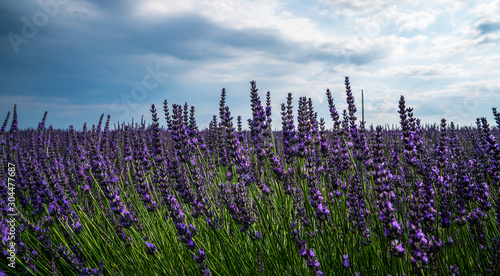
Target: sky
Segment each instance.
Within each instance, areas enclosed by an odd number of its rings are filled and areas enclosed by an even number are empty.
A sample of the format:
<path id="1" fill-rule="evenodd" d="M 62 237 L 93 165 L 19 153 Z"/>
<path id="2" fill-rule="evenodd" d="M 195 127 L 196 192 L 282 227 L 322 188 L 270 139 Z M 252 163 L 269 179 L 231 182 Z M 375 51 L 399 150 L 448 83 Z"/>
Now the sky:
<path id="1" fill-rule="evenodd" d="M 18 0 L 0 2 L 0 121 L 17 105 L 20 129 L 36 128 L 44 113 L 48 112 L 46 125 L 64 129 L 71 125 L 80 130 L 85 122 L 89 127 L 97 123 L 101 114 L 111 115 L 111 124 L 137 122 L 143 116 L 147 123 L 151 122 L 151 104 L 155 104 L 160 114 L 160 122 L 165 125 L 162 107 L 165 99 L 171 104 L 188 104 L 196 107 L 196 117 L 200 128 L 205 128 L 218 111 L 221 89 L 227 90 L 227 103 L 234 117 L 250 118 L 250 81 L 255 80 L 263 101 L 267 90 L 271 92 L 274 128 L 281 129 L 280 107 L 289 92 L 293 94 L 296 108 L 299 96 L 311 97 L 319 117 L 325 118 L 328 127 L 332 127 L 325 91 L 330 88 L 339 112 L 346 108 L 344 78 L 349 76 L 358 111 L 357 115 L 361 120 L 361 90 L 364 90 L 364 112 L 367 125 L 398 125 L 398 102 L 401 95 L 405 96 L 407 106 L 414 108 L 414 114 L 425 124 L 439 123 L 442 117 L 459 125 L 474 125 L 476 117 L 486 117 L 493 126 L 492 107 L 500 107 L 500 1 L 425 0 L 421 1 L 353 0 L 251 0 L 197 0 L 144 0 L 140 1 L 122 0 Z"/>

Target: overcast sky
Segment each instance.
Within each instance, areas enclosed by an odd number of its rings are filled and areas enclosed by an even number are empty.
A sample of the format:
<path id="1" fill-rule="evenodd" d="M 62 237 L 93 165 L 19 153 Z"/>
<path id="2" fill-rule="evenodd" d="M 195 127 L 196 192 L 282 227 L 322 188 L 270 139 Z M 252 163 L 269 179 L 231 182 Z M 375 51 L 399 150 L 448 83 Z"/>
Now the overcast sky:
<path id="1" fill-rule="evenodd" d="M 59 128 L 96 124 L 102 113 L 111 115 L 111 122 L 137 120 L 143 115 L 150 122 L 150 106 L 154 103 L 161 112 L 163 102 L 196 105 L 197 120 L 202 129 L 217 114 L 221 88 L 226 88 L 228 104 L 234 117 L 242 115 L 245 120 L 250 116 L 250 81 L 255 80 L 264 100 L 266 91 L 272 91 L 274 127 L 281 129 L 280 106 L 289 91 L 293 93 L 296 107 L 298 96 L 311 96 L 319 116 L 325 118 L 331 128 L 325 92 L 329 87 L 340 110 L 346 108 L 344 77 L 349 76 L 359 112 L 361 108 L 361 89 L 365 90 L 365 119 L 368 124 L 398 124 L 397 106 L 400 95 L 404 95 L 417 116 L 425 123 L 438 123 L 443 117 L 462 125 L 472 125 L 477 117 L 486 117 L 493 123 L 491 108 L 500 104 L 500 1 L 468 1 L 446 0 L 419 1 L 351 0 L 284 1 L 274 0 L 171 1 L 157 0 L 128 1 L 120 0 L 39 0 L 0 1 L 0 115 L 2 120 L 17 102 L 20 128 L 36 127 L 44 112 L 48 111 L 47 124 Z"/>

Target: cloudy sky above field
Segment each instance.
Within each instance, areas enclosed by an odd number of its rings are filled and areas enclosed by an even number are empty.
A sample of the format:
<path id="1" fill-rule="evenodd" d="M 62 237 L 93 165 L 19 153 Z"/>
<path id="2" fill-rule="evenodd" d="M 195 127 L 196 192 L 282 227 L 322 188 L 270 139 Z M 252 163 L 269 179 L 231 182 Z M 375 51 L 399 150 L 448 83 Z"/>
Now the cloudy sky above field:
<path id="1" fill-rule="evenodd" d="M 468 1 L 446 0 L 420 1 L 353 0 L 282 1 L 276 0 L 169 1 L 159 0 L 128 1 L 66 0 L 17 1 L 0 1 L 0 116 L 4 116 L 17 103 L 20 128 L 36 127 L 44 112 L 48 111 L 47 124 L 66 129 L 70 124 L 81 130 L 83 123 L 96 124 L 102 113 L 111 115 L 111 123 L 137 121 L 143 115 L 150 123 L 150 105 L 155 104 L 160 111 L 163 102 L 196 105 L 198 123 L 204 128 L 217 112 L 221 88 L 227 88 L 227 102 L 234 116 L 250 117 L 249 82 L 255 79 L 263 99 L 267 90 L 271 91 L 275 126 L 280 129 L 279 108 L 289 91 L 296 100 L 301 96 L 312 97 L 319 116 L 330 122 L 325 94 L 327 88 L 332 90 L 338 109 L 346 109 L 344 77 L 349 75 L 359 111 L 362 88 L 365 92 L 365 119 L 368 124 L 398 124 L 397 106 L 400 95 L 405 95 L 408 105 L 415 108 L 415 115 L 425 123 L 434 123 L 445 117 L 461 125 L 471 125 L 477 116 L 492 119 L 491 107 L 500 105 L 500 1 Z"/>

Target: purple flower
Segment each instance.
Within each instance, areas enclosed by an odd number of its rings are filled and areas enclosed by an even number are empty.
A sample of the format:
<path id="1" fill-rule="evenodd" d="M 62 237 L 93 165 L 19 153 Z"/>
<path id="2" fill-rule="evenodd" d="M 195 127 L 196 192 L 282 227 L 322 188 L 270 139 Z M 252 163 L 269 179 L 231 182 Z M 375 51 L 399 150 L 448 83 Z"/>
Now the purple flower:
<path id="1" fill-rule="evenodd" d="M 450 267 L 449 265 L 450 274 L 448 275 L 453 276 L 458 276 L 460 275 L 459 270 L 460 272 L 458 265 L 451 265 Z M 492 274 L 490 275 L 494 275 L 496 274 Z"/>
<path id="2" fill-rule="evenodd" d="M 198 256 L 195 252 L 194 257 L 194 259 L 197 263 L 202 264 L 203 264 L 205 260 L 207 257 L 207 256 L 204 251 L 204 250 L 200 248 L 199 250 L 198 248 Z"/>
<path id="3" fill-rule="evenodd" d="M 351 176 L 351 186 L 349 190 L 348 195 L 347 201 L 349 208 L 349 218 L 353 221 L 356 228 L 360 236 L 366 239 L 362 242 L 366 245 L 371 244 L 370 233 L 370 229 L 367 224 L 365 214 L 368 214 L 366 206 L 365 198 L 363 193 L 362 184 L 358 173 L 354 174 L 356 175 Z"/>
<path id="4" fill-rule="evenodd" d="M 152 255 L 156 252 L 157 248 L 154 244 L 149 243 L 149 241 L 147 241 L 145 242 L 146 246 L 146 252 L 148 255 Z"/>
<path id="5" fill-rule="evenodd" d="M 295 242 L 295 246 L 299 249 L 299 253 L 304 260 L 305 260 L 307 265 L 311 270 L 312 271 L 317 273 L 316 275 L 321 275 L 323 274 L 320 269 L 320 264 L 316 257 L 316 256 L 313 250 L 308 248 L 306 242 L 301 237 L 299 231 L 299 229 L 296 229 L 297 223 L 298 222 L 293 222 L 289 225 L 291 229 L 290 234 L 293 238 Z"/>
<path id="6" fill-rule="evenodd" d="M 343 260 L 344 258 L 343 262 L 343 266 L 346 268 L 348 268 L 350 265 L 350 261 L 348 259 L 349 255 L 347 254 L 345 255 L 343 255 Z"/>
<path id="7" fill-rule="evenodd" d="M 375 136 L 376 142 L 373 146 L 373 164 L 375 171 L 373 171 L 374 181 L 375 186 L 374 187 L 377 197 L 377 204 L 379 208 L 379 218 L 384 225 L 384 233 L 390 242 L 396 240 L 402 235 L 401 225 L 395 218 L 395 214 L 393 206 L 393 202 L 395 199 L 392 182 L 393 181 L 393 177 L 386 167 L 386 161 L 383 153 L 384 149 L 384 146 L 382 138 L 382 127 L 377 125 L 377 131 Z M 400 257 L 404 250 L 402 244 L 396 242 L 394 247 L 392 249 L 393 254 Z"/>

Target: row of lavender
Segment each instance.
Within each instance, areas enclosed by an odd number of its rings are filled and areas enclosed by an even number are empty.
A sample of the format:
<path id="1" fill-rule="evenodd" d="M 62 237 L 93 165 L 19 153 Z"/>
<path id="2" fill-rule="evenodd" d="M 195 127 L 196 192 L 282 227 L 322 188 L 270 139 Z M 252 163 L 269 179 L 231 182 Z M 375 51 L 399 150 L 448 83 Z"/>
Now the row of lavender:
<path id="1" fill-rule="evenodd" d="M 197 126 L 194 107 L 164 103 L 163 109 L 166 126 L 161 128 L 157 110 L 152 105 L 153 124 L 122 124 L 111 131 L 108 118 L 102 127 L 103 117 L 91 128 L 60 130 L 45 127 L 46 113 L 36 130 L 18 130 L 15 106 L 10 131 L 6 132 L 10 116 L 9 112 L 0 132 L 2 169 L 0 183 L 1 221 L 3 257 L 0 261 L 0 270 L 10 274 L 61 275 L 283 275 L 345 275 L 464 274 L 500 274 L 500 203 L 499 196 L 500 170 L 500 148 L 497 142 L 500 114 L 492 110 L 498 128 L 490 128 L 486 118 L 477 119 L 475 128 L 457 128 L 443 119 L 439 127 L 423 127 L 401 96 L 399 108 L 400 130 L 365 128 L 364 122 L 357 122 L 356 108 L 347 76 L 345 81 L 348 109 L 339 114 L 329 89 L 327 95 L 333 127 L 322 118 L 318 119 L 310 98 L 299 97 L 296 119 L 294 115 L 292 94 L 281 106 L 282 132 L 272 132 L 270 92 L 262 103 L 255 82 L 251 82 L 251 101 L 252 117 L 248 121 L 249 131 L 244 131 L 241 117 L 234 123 L 222 89 L 219 115 L 214 117 L 208 129 L 200 131 Z"/>

